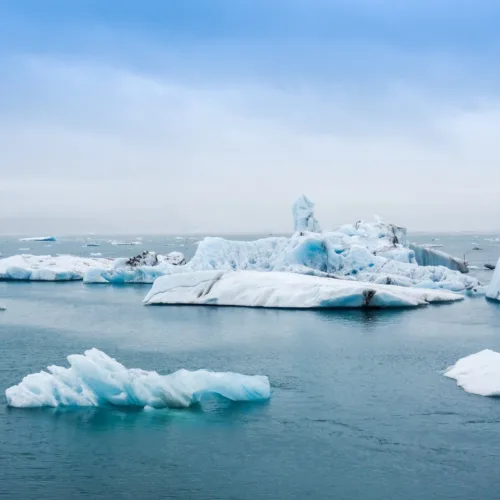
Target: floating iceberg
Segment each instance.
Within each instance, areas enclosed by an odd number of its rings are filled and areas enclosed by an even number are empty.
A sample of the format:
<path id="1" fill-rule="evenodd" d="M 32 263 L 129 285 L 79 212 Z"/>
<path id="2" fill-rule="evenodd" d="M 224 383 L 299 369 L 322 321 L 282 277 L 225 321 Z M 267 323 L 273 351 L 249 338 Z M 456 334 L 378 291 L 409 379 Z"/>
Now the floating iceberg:
<path id="1" fill-rule="evenodd" d="M 141 261 L 138 257 L 130 259 L 116 259 L 92 257 L 80 257 L 69 255 L 47 256 L 24 255 L 17 255 L 0 260 L 0 280 L 63 281 L 81 280 L 85 278 L 85 282 L 104 283 L 118 282 L 152 283 L 156 277 L 164 274 L 167 267 L 173 267 L 184 262 L 184 257 L 179 251 L 165 256 L 161 256 L 147 252 L 143 252 Z M 154 262 L 156 258 L 157 265 L 147 265 Z"/>
<path id="2" fill-rule="evenodd" d="M 207 237 L 199 243 L 194 257 L 182 268 L 183 272 L 214 270 L 233 270 L 276 271 L 338 278 L 380 284 L 391 284 L 409 287 L 444 289 L 458 292 L 471 291 L 480 292 L 480 284 L 475 278 L 461 275 L 469 270 L 460 260 L 441 252 L 408 243 L 405 228 L 385 223 L 379 217 L 372 223 L 360 221 L 353 225 L 344 225 L 331 232 L 319 232 L 319 225 L 314 216 L 314 204 L 303 195 L 294 205 L 293 210 L 296 231 L 292 237 L 271 237 L 253 241 L 231 241 L 220 238 Z M 179 270 L 165 269 L 165 274 Z"/>
<path id="3" fill-rule="evenodd" d="M 150 284 L 154 282 L 156 278 L 174 272 L 177 266 L 183 266 L 185 263 L 184 255 L 180 252 L 172 252 L 164 256 L 151 252 L 145 251 L 137 256 L 130 258 L 115 259 L 111 267 L 96 266 L 87 270 L 82 278 L 85 283 L 104 284 L 110 283 L 121 284 L 127 283 L 146 284 Z"/>
<path id="4" fill-rule="evenodd" d="M 457 380 L 457 385 L 461 387 L 467 392 L 483 396 L 500 396 L 500 353 L 487 349 L 460 359 L 452 366 L 445 371 L 444 376 Z"/>
<path id="5" fill-rule="evenodd" d="M 56 238 L 53 236 L 42 236 L 40 237 L 34 237 L 22 238 L 18 241 L 56 241 Z"/>
<path id="6" fill-rule="evenodd" d="M 490 283 L 486 291 L 486 297 L 496 300 L 500 300 L 500 259 L 499 259 L 496 266 Z"/>
<path id="7" fill-rule="evenodd" d="M 303 231 L 316 232 L 320 232 L 321 228 L 317 220 L 314 215 L 314 203 L 304 195 L 303 195 L 297 199 L 293 205 L 292 210 L 294 218 L 294 231 L 297 232 Z"/>
<path id="8" fill-rule="evenodd" d="M 62 281 L 81 280 L 86 270 L 95 266 L 112 265 L 112 259 L 100 259 L 80 257 L 68 255 L 50 256 L 51 255 L 41 256 L 22 254 L 0 259 L 0 280 L 21 280 L 44 281 Z"/>
<path id="9" fill-rule="evenodd" d="M 453 293 L 434 290 L 401 287 L 390 285 L 379 285 L 283 272 L 263 272 L 245 271 L 230 272 L 220 271 L 201 271 L 190 273 L 180 273 L 158 278 L 144 300 L 145 305 L 164 304 L 183 304 L 304 309 L 311 308 L 408 307 L 423 305 L 433 302 L 451 302 L 459 300 L 464 297 Z"/>
<path id="10" fill-rule="evenodd" d="M 344 226 L 335 232 L 313 233 L 296 233 L 290 238 L 274 237 L 251 241 L 231 241 L 220 238 L 209 237 L 201 241 L 193 258 L 183 267 L 181 271 L 228 270 L 280 271 L 321 276 L 332 276 L 338 278 L 382 284 L 391 284 L 410 287 L 439 288 L 455 291 L 478 290 L 479 284 L 476 279 L 443 266 L 419 266 L 416 261 L 414 251 L 398 243 L 390 243 L 395 240 L 403 240 L 405 234 L 400 228 L 363 223 L 357 229 L 352 226 Z M 383 236 L 374 239 L 369 232 Z"/>
<path id="11" fill-rule="evenodd" d="M 267 376 L 257 375 L 251 376 L 228 372 L 195 371 L 181 370 L 168 375 L 161 375 L 154 371 L 147 371 L 139 369 L 128 369 L 114 359 L 95 348 L 87 351 L 82 355 L 68 355 L 69 368 L 50 366 L 44 371 L 24 377 L 20 383 L 7 389 L 5 395 L 9 406 L 23 408 L 73 406 L 130 406 L 160 408 L 186 408 L 201 401 L 205 396 L 218 395 L 233 401 L 258 401 L 270 399 L 270 384 Z"/>
<path id="12" fill-rule="evenodd" d="M 116 246 L 126 246 L 141 245 L 142 243 L 142 241 L 124 241 L 112 240 L 108 242 L 111 243 L 109 244 Z"/>

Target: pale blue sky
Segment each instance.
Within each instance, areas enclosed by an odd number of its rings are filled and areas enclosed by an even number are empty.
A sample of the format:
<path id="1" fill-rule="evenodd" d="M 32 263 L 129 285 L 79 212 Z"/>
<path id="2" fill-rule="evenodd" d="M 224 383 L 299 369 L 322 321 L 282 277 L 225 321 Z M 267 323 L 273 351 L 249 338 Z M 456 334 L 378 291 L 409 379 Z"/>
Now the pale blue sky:
<path id="1" fill-rule="evenodd" d="M 83 0 L 3 0 L 0 11 L 0 231 L 81 232 L 288 231 L 291 227 L 291 203 L 302 191 L 317 202 L 318 216 L 325 228 L 377 214 L 416 230 L 500 229 L 500 174 L 497 140 L 500 118 L 499 96 L 500 4 L 494 1 L 298 0 L 147 0 L 139 1 Z"/>

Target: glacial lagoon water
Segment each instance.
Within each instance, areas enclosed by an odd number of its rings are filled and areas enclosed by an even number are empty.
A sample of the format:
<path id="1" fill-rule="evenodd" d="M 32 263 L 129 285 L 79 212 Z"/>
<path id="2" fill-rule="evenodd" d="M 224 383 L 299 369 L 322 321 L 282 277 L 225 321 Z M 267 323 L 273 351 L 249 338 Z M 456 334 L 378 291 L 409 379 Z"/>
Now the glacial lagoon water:
<path id="1" fill-rule="evenodd" d="M 500 489 L 500 400 L 467 394 L 441 372 L 460 357 L 488 348 L 500 351 L 500 305 L 479 297 L 454 304 L 399 311 L 299 311 L 198 307 L 144 307 L 140 303 L 150 286 L 103 286 L 78 283 L 0 283 L 0 301 L 8 310 L 0 313 L 0 390 L 0 499 L 160 499 L 255 499 L 259 498 L 324 499 L 495 499 Z M 20 410 L 6 407 L 3 390 L 50 364 L 67 366 L 66 356 L 95 346 L 128 366 L 168 373 L 184 367 L 269 375 L 273 391 L 270 403 L 236 404 L 216 400 L 190 410 L 147 411 L 119 408 L 42 409 Z M 0 236 L 0 251 L 5 256 L 20 252 L 18 247 L 31 247 L 30 253 L 71 253 L 83 255 L 100 251 L 104 256 L 132 255 L 145 248 L 162 252 L 180 250 L 192 256 L 196 240 L 144 236 L 142 246 L 110 246 L 105 238 L 100 247 L 82 247 L 85 238 L 62 239 L 48 247 L 43 242 L 23 242 Z M 443 250 L 467 258 L 473 266 L 496 262 L 500 249 L 484 239 L 499 235 L 417 235 L 413 240 L 444 245 Z M 473 270 L 481 280 L 488 281 L 491 271 Z M 483 250 L 473 251 L 476 242 Z"/>

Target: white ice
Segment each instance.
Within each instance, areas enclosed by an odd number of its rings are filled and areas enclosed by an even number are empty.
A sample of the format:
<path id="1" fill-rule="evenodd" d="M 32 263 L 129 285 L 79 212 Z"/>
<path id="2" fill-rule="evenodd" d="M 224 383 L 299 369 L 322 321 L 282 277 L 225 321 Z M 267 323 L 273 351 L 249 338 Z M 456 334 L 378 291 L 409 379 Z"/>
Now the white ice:
<path id="1" fill-rule="evenodd" d="M 490 283 L 486 291 L 486 297 L 496 300 L 500 300 L 500 258 L 497 263 Z"/>
<path id="2" fill-rule="evenodd" d="M 282 272 L 271 272 L 239 271 L 235 272 L 213 271 L 202 271 L 189 273 L 179 273 L 158 278 L 144 300 L 145 305 L 164 304 L 183 304 L 304 309 L 311 308 L 404 307 L 412 307 L 435 302 L 451 302 L 463 299 L 461 295 L 442 291 L 385 285 L 370 284 L 352 281 Z"/>
<path id="3" fill-rule="evenodd" d="M 22 238 L 18 241 L 56 241 L 56 238 L 53 236 L 42 236 L 40 237 L 34 237 Z"/>
<path id="4" fill-rule="evenodd" d="M 487 349 L 460 359 L 452 366 L 445 371 L 444 376 L 457 380 L 457 385 L 461 387 L 467 392 L 483 396 L 500 396 L 500 353 Z"/>
<path id="5" fill-rule="evenodd" d="M 292 210 L 294 218 L 294 232 L 302 231 L 320 232 L 321 228 L 314 215 L 314 203 L 304 195 L 303 195 L 297 199 L 293 205 Z"/>
<path id="6" fill-rule="evenodd" d="M 291 238 L 273 237 L 252 241 L 232 241 L 221 238 L 208 237 L 199 243 L 195 255 L 181 271 L 229 270 L 282 271 L 321 276 L 332 275 L 338 278 L 384 284 L 392 284 L 411 287 L 440 288 L 453 291 L 480 290 L 478 280 L 443 266 L 419 266 L 415 259 L 415 251 L 397 242 L 406 240 L 404 229 L 381 223 L 360 223 L 354 226 L 343 226 L 336 231 L 319 233 L 306 232 L 294 234 Z"/>
<path id="7" fill-rule="evenodd" d="M 95 266 L 87 270 L 82 278 L 85 283 L 104 284 L 113 283 L 117 284 L 132 283 L 152 284 L 158 277 L 175 272 L 175 268 L 182 267 L 185 262 L 185 258 L 182 253 L 177 251 L 164 255 L 159 255 L 153 252 L 144 252 L 136 257 L 115 259 L 111 266 Z"/>
<path id="8" fill-rule="evenodd" d="M 96 255 L 92 257 L 79 257 L 70 255 L 44 256 L 29 255 L 23 254 L 0 259 L 0 280 L 62 281 L 82 280 L 85 276 L 85 282 L 108 283 L 122 283 L 126 282 L 143 283 L 152 283 L 156 277 L 165 274 L 165 268 L 174 267 L 184 262 L 184 256 L 179 252 L 173 252 L 165 256 L 150 254 L 156 256 L 158 265 L 151 266 L 152 261 L 147 259 L 136 267 L 129 266 L 126 258 L 120 259 L 100 258 Z"/>
<path id="9" fill-rule="evenodd" d="M 42 256 L 22 254 L 0 259 L 0 280 L 7 280 L 57 281 L 62 281 L 81 280 L 85 271 L 96 266 L 112 266 L 112 259 L 100 259 L 67 255 L 52 256 L 48 255 Z"/>
<path id="10" fill-rule="evenodd" d="M 185 408 L 200 402 L 205 396 L 218 395 L 233 401 L 257 401 L 270 399 L 270 384 L 267 376 L 257 375 L 251 376 L 228 372 L 214 372 L 206 370 L 189 371 L 183 369 L 167 375 L 161 375 L 154 371 L 147 371 L 139 369 L 129 369 L 97 349 L 93 348 L 80 355 L 71 355 L 67 357 L 70 367 L 50 366 L 44 371 L 26 376 L 19 384 L 8 388 L 5 392 L 8 405 L 21 408 L 73 406 L 130 406 L 160 408 Z"/>
<path id="11" fill-rule="evenodd" d="M 108 242 L 111 243 L 109 244 L 116 246 L 126 246 L 141 245 L 142 243 L 142 241 L 124 241 L 112 240 Z"/>

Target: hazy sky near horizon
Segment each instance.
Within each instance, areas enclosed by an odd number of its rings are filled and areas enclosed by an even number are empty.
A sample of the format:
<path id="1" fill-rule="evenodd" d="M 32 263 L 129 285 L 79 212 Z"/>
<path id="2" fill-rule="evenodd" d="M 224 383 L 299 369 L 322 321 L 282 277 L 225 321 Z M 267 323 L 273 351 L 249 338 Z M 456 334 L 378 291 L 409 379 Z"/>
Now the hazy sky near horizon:
<path id="1" fill-rule="evenodd" d="M 0 11 L 0 233 L 107 233 L 270 232 L 291 230 L 291 204 L 302 192 L 316 202 L 317 215 L 324 228 L 377 215 L 415 230 L 500 230 L 500 160 L 498 136 L 500 128 L 500 30 L 500 4 L 495 0 L 370 0 L 120 0 L 3 0 Z"/>

